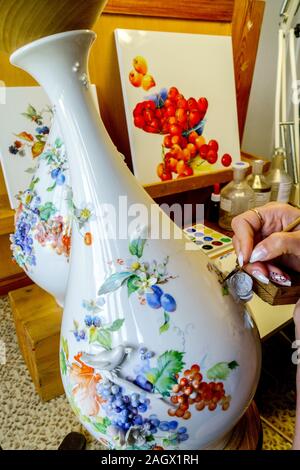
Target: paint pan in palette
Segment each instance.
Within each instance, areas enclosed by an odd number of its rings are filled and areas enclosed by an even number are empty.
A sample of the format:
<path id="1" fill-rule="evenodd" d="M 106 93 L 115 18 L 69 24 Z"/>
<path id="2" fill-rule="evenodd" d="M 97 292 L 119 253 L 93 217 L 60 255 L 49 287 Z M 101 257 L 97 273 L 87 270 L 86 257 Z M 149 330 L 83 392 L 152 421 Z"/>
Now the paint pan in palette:
<path id="1" fill-rule="evenodd" d="M 210 257 L 214 257 L 218 253 L 232 249 L 232 238 L 229 237 L 217 231 L 202 224 L 198 224 L 185 228 L 184 231 L 190 240 L 194 242 L 198 247 Z"/>

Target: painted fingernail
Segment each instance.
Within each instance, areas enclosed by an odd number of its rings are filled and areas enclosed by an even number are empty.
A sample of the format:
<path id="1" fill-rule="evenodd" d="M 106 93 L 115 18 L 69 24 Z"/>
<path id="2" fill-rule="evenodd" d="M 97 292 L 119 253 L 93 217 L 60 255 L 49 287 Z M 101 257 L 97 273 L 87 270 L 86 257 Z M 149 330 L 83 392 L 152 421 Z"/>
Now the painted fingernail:
<path id="1" fill-rule="evenodd" d="M 243 267 L 244 263 L 244 259 L 242 253 L 240 253 L 238 257 L 238 262 L 240 267 Z"/>
<path id="2" fill-rule="evenodd" d="M 263 247 L 257 247 L 259 248 L 255 248 L 252 253 L 249 262 L 252 263 L 264 260 L 267 255 L 267 250 Z"/>
<path id="3" fill-rule="evenodd" d="M 256 279 L 264 284 L 269 284 L 269 280 L 261 271 L 255 270 L 252 272 L 252 276 L 256 278 Z"/>
<path id="4" fill-rule="evenodd" d="M 290 287 L 291 285 L 291 280 L 286 276 L 282 274 L 280 274 L 276 272 L 270 272 L 270 277 L 273 282 L 278 284 L 282 286 L 286 286 Z"/>

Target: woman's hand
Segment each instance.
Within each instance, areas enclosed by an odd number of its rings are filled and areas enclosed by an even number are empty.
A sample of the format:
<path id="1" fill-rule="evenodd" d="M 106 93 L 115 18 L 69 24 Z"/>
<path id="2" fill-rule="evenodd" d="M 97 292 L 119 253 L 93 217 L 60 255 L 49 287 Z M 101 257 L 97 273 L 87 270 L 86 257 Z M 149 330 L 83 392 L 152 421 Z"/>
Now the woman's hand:
<path id="1" fill-rule="evenodd" d="M 233 242 L 238 258 L 240 266 L 243 266 L 246 271 L 262 282 L 267 284 L 270 278 L 274 281 L 282 285 L 290 285 L 289 277 L 277 266 L 273 264 L 278 262 L 292 269 L 300 272 L 300 224 L 291 232 L 286 233 L 282 232 L 285 227 L 300 216 L 300 210 L 287 204 L 273 202 L 258 208 L 262 221 L 254 211 L 248 211 L 234 218 L 232 222 L 232 228 L 234 232 Z"/>

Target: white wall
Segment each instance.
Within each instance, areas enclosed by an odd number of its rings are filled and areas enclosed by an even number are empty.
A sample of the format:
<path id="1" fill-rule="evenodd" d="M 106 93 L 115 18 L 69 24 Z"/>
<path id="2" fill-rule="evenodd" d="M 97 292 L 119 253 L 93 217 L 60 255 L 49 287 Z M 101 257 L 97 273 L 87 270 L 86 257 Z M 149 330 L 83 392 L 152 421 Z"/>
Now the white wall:
<path id="1" fill-rule="evenodd" d="M 266 0 L 266 5 L 255 69 L 252 88 L 251 91 L 242 147 L 244 151 L 260 156 L 271 157 L 273 151 L 274 141 L 274 118 L 276 75 L 278 43 L 278 34 L 279 14 L 283 0 Z M 298 63 L 297 71 L 300 80 L 300 39 L 297 40 Z M 298 12 L 295 22 L 300 22 L 300 12 Z M 290 96 L 288 98 L 289 105 L 291 103 Z"/>

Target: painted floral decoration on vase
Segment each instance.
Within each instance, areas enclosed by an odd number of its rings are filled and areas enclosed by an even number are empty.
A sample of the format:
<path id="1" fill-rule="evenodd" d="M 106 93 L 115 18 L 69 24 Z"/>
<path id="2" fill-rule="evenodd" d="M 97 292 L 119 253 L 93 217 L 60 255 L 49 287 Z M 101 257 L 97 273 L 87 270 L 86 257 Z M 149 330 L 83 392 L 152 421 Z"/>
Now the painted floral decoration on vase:
<path id="1" fill-rule="evenodd" d="M 11 247 L 14 259 L 36 283 L 55 296 L 59 304 L 63 303 L 69 268 L 68 264 L 70 252 L 72 210 L 68 163 L 63 140 L 59 137 L 60 133 L 54 119 L 51 129 L 43 124 L 44 113 L 52 113 L 51 109 L 47 108 L 39 112 L 30 104 L 27 110 L 23 115 L 36 124 L 35 135 L 24 132 L 16 134 L 18 140 L 14 141 L 9 150 L 12 155 L 23 157 L 26 147 L 30 146 L 33 159 L 37 162 L 35 167 L 30 168 L 26 171 L 33 174 L 32 179 L 28 188 L 17 195 L 19 205 L 16 211 L 15 224 L 15 233 L 11 235 Z"/>
<path id="2" fill-rule="evenodd" d="M 116 448 L 137 449 L 158 449 L 179 448 L 180 444 L 189 439 L 188 429 L 183 423 L 192 417 L 192 413 L 208 410 L 212 412 L 218 408 L 224 412 L 230 408 L 231 397 L 226 391 L 226 381 L 230 375 L 239 365 L 235 360 L 228 362 L 220 362 L 208 367 L 196 363 L 185 368 L 185 350 L 167 350 L 159 355 L 145 346 L 140 346 L 135 356 L 135 360 L 131 360 L 132 348 L 114 342 L 114 335 L 125 326 L 125 318 L 118 318 L 112 323 L 108 323 L 105 317 L 105 307 L 107 295 L 119 289 L 126 288 L 128 297 L 136 293 L 140 304 L 149 310 L 149 315 L 153 318 L 152 310 L 162 311 L 162 322 L 158 334 L 167 333 L 171 324 L 171 314 L 176 311 L 176 300 L 171 294 L 165 293 L 159 284 L 164 285 L 176 277 L 167 273 L 168 257 L 161 264 L 155 260 L 150 263 L 142 259 L 147 239 L 141 238 L 132 238 L 129 245 L 129 252 L 132 257 L 126 260 L 118 259 L 114 265 L 120 267 L 105 280 L 99 289 L 97 300 L 83 300 L 84 324 L 80 321 L 79 317 L 73 320 L 73 334 L 78 344 L 77 353 L 70 359 L 68 340 L 62 336 L 60 354 L 61 370 L 66 385 L 67 393 L 73 409 L 83 422 L 88 423 L 95 431 L 114 439 Z M 161 420 L 156 414 L 149 414 L 149 410 L 154 407 L 158 400 L 164 406 L 165 419 Z M 128 360 L 131 364 L 131 375 L 122 376 L 122 366 Z M 89 354 L 89 345 L 97 347 L 97 354 Z M 105 445 L 109 445 L 108 441 L 99 437 Z M 177 327 L 173 321 L 173 329 Z"/>

